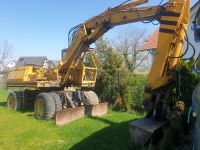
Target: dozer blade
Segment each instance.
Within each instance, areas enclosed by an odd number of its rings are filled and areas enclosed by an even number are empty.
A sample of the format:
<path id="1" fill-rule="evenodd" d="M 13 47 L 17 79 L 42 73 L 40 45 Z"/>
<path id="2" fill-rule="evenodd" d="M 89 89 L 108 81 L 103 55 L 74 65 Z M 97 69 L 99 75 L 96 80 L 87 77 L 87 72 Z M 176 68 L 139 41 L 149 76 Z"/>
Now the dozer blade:
<path id="1" fill-rule="evenodd" d="M 130 123 L 129 126 L 129 131 L 132 144 L 133 143 L 137 145 L 140 145 L 148 143 L 152 137 L 154 133 L 160 129 L 163 126 L 168 122 L 164 121 L 154 121 L 156 120 L 152 117 L 148 117 L 150 118 L 145 118 L 139 119 Z"/>
<path id="2" fill-rule="evenodd" d="M 106 114 L 107 112 L 108 107 L 108 103 L 98 103 L 100 104 L 92 105 L 84 106 L 73 108 L 64 109 L 60 111 L 59 110 L 56 114 L 56 119 L 55 117 L 56 123 L 56 125 L 61 126 L 69 123 L 73 121 L 81 118 L 87 115 L 88 116 L 101 116 Z"/>

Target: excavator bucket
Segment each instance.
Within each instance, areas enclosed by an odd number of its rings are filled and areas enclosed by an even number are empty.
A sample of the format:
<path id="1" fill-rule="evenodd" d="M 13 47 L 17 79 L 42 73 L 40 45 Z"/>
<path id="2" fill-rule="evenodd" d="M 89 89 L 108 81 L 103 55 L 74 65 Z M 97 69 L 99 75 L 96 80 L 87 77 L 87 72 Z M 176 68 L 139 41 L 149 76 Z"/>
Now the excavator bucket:
<path id="1" fill-rule="evenodd" d="M 101 103 L 94 105 L 89 105 L 83 106 L 72 108 L 64 109 L 60 111 L 59 110 L 56 114 L 55 122 L 56 120 L 56 125 L 61 126 L 69 123 L 73 121 L 81 118 L 85 116 L 102 116 L 106 114 L 107 114 L 108 105 L 107 101 L 106 103 Z"/>
<path id="2" fill-rule="evenodd" d="M 147 144 L 153 136 L 153 133 L 154 135 L 156 131 L 157 132 L 168 122 L 164 121 L 157 121 L 152 117 L 148 117 L 150 118 L 145 118 L 139 119 L 130 123 L 129 125 L 129 129 L 130 137 L 132 143 L 138 145 Z"/>

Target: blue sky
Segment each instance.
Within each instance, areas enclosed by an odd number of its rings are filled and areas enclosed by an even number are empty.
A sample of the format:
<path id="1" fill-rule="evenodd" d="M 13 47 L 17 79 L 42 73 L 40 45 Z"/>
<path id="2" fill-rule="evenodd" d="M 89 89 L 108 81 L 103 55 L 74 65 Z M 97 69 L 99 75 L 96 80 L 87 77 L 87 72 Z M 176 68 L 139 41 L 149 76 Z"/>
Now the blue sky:
<path id="1" fill-rule="evenodd" d="M 0 0 L 0 40 L 7 40 L 13 45 L 14 53 L 14 57 L 25 56 L 46 56 L 50 59 L 60 59 L 60 50 L 67 47 L 67 40 L 68 32 L 70 28 L 80 23 L 85 22 L 83 21 L 90 18 L 93 16 L 97 15 L 109 7 L 115 6 L 123 2 L 125 0 L 85 0 L 87 1 L 79 0 L 25 0 Z M 135 23 L 137 24 L 132 24 L 116 27 L 104 35 L 113 41 L 117 36 L 118 34 L 128 27 L 132 26 L 135 28 L 146 29 L 148 35 L 157 28 L 151 24 L 145 25 L 141 23 Z M 147 6 L 154 5 L 158 4 L 161 0 L 150 0 Z M 198 0 L 192 0 L 192 4 L 197 1 Z"/>

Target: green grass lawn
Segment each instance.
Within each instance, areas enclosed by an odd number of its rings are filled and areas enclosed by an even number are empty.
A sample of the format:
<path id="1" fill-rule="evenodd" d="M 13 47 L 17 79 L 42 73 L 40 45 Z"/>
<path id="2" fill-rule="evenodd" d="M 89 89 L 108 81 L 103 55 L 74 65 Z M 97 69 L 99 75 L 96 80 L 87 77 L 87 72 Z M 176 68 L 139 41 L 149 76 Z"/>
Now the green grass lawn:
<path id="1" fill-rule="evenodd" d="M 132 114 L 120 112 L 116 112 L 109 110 L 108 114 L 101 118 L 97 117 L 86 117 L 71 123 L 62 127 L 57 127 L 53 121 L 42 121 L 36 120 L 33 111 L 19 112 L 11 111 L 7 110 L 6 105 L 6 101 L 7 91 L 3 90 L 0 90 L 0 150 L 14 150 L 16 149 L 21 150 L 25 149 L 32 150 L 30 149 L 37 150 L 46 150 L 53 149 L 51 150 L 61 149 L 65 150 L 69 149 L 74 150 L 113 150 L 132 149 L 130 142 L 128 130 L 128 123 L 133 120 L 142 117 L 141 115 L 137 114 Z"/>

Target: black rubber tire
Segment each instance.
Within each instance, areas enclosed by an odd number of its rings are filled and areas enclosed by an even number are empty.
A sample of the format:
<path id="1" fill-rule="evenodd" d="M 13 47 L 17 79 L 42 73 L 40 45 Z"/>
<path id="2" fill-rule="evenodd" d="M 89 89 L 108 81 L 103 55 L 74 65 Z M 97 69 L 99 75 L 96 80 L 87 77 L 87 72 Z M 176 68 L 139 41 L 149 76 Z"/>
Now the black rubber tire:
<path id="1" fill-rule="evenodd" d="M 37 119 L 42 120 L 46 119 L 50 119 L 54 117 L 55 113 L 55 103 L 52 97 L 49 93 L 42 93 L 38 94 L 35 100 L 34 107 L 35 114 Z M 43 115 L 39 115 L 37 112 L 37 103 L 40 98 L 44 103 L 43 107 L 44 113 Z"/>
<path id="2" fill-rule="evenodd" d="M 13 110 L 17 111 L 20 110 L 22 105 L 21 104 L 19 93 L 20 92 L 12 91 L 14 92 L 10 92 L 7 98 L 7 107 L 9 110 Z M 14 107 L 12 108 L 11 109 L 10 101 L 9 97 L 12 96 L 13 96 L 14 103 Z"/>
<path id="3" fill-rule="evenodd" d="M 62 105 L 60 97 L 57 93 L 51 92 L 52 93 L 48 93 L 53 97 L 55 105 L 55 111 L 57 112 L 61 110 L 62 110 Z"/>
<path id="4" fill-rule="evenodd" d="M 99 99 L 97 95 L 94 91 L 85 91 L 81 92 L 83 93 L 86 105 L 95 105 L 99 104 Z"/>

